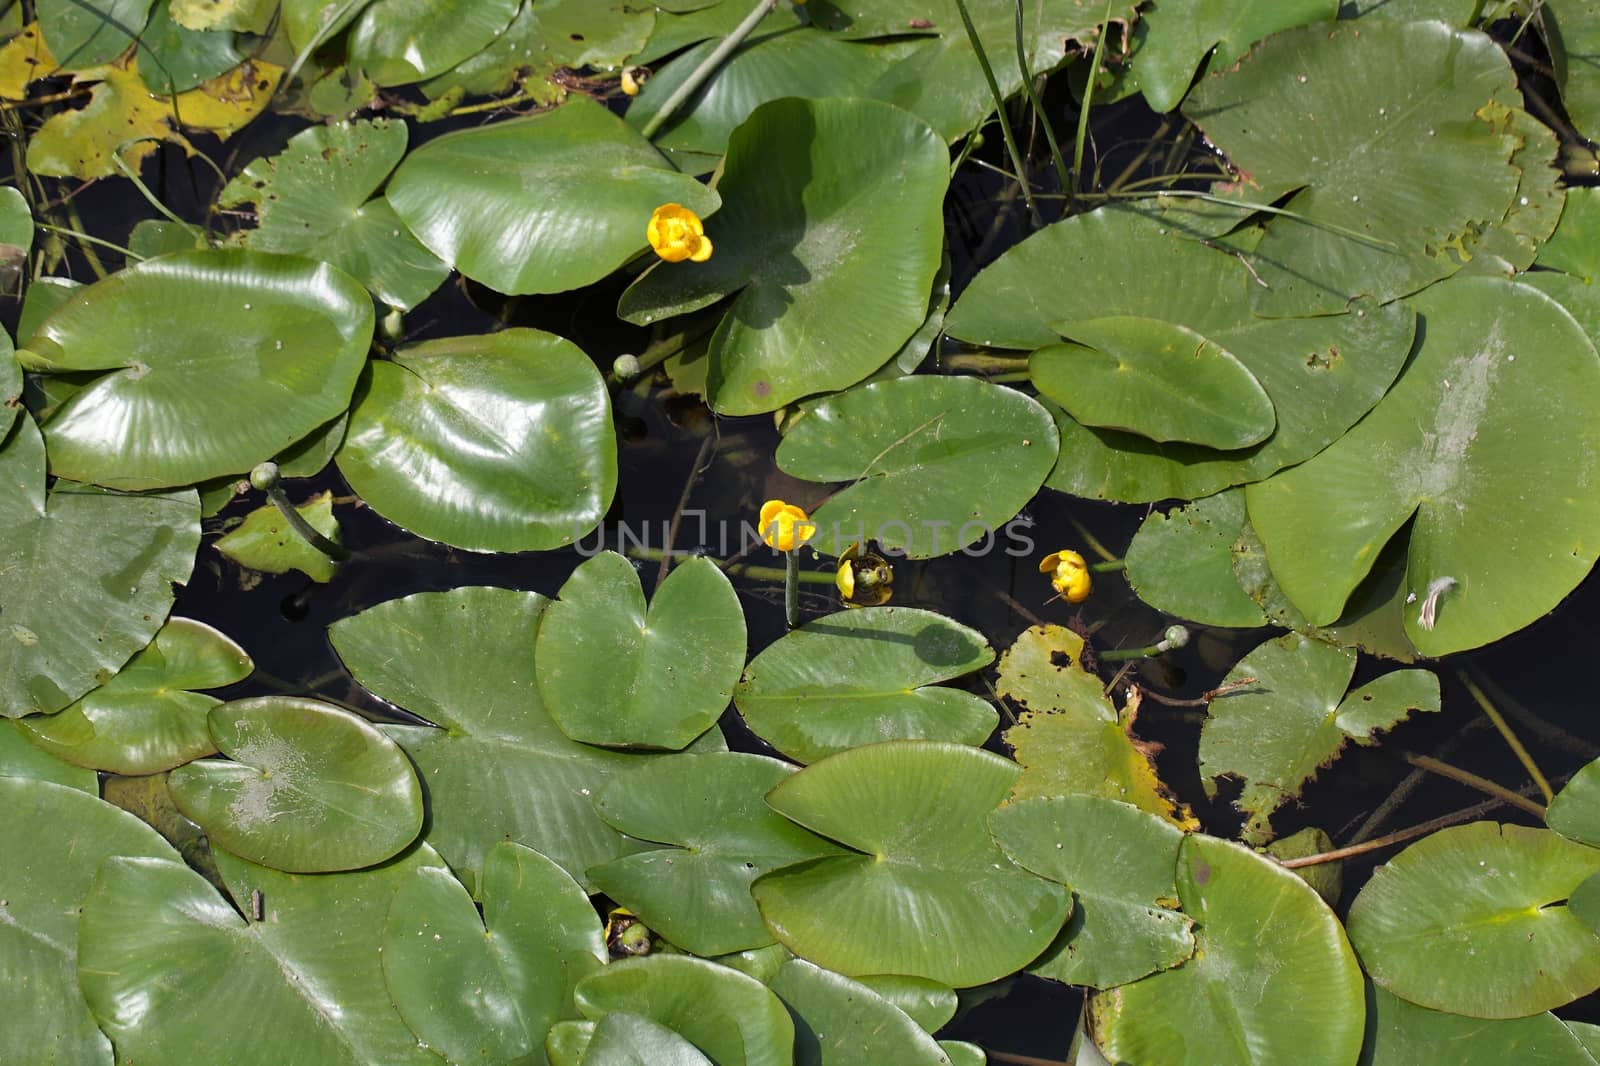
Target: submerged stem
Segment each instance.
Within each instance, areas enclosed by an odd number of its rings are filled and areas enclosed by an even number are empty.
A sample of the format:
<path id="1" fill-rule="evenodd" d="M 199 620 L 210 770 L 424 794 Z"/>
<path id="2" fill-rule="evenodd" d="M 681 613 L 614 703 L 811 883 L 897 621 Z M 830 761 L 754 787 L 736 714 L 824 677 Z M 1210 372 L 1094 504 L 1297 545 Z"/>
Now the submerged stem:
<path id="1" fill-rule="evenodd" d="M 351 556 L 349 549 L 328 539 L 306 521 L 289 499 L 279 483 L 280 473 L 277 464 L 269 461 L 260 464 L 250 473 L 251 484 L 265 492 L 268 498 L 298 535 L 324 555 L 336 562 L 347 561 Z"/>
<path id="2" fill-rule="evenodd" d="M 1457 675 L 1484 713 L 1494 725 L 1545 798 L 1546 804 L 1553 799 L 1554 793 L 1548 781 L 1505 719 L 1479 686 L 1463 672 L 1458 671 Z"/>
<path id="3" fill-rule="evenodd" d="M 797 628 L 799 622 L 799 562 L 797 549 L 786 552 L 785 599 L 786 619 L 789 629 Z"/>
<path id="4" fill-rule="evenodd" d="M 1432 773 L 1445 777 L 1494 797 L 1504 803 L 1516 806 L 1542 819 L 1546 815 L 1545 807 L 1492 781 L 1453 765 L 1431 757 L 1411 752 L 1403 752 L 1402 757 L 1409 764 Z"/>

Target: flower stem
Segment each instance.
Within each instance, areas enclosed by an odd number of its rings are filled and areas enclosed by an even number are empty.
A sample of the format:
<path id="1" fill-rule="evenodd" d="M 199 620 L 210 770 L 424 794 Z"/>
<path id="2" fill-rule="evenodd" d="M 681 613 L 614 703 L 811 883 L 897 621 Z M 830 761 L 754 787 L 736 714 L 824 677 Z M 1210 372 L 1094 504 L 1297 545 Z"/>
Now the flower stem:
<path id="1" fill-rule="evenodd" d="M 1144 647 L 1132 649 L 1115 649 L 1097 652 L 1097 658 L 1103 662 L 1112 662 L 1155 657 L 1175 648 L 1183 647 L 1189 642 L 1190 634 L 1185 626 L 1175 625 L 1168 628 L 1161 641 Z"/>
<path id="2" fill-rule="evenodd" d="M 799 622 L 799 562 L 797 549 L 786 552 L 785 599 L 786 619 L 789 629 L 797 628 Z"/>
<path id="3" fill-rule="evenodd" d="M 641 132 L 645 139 L 651 140 L 676 112 L 715 72 L 726 59 L 776 6 L 777 0 L 759 0 L 754 9 L 690 74 L 686 80 L 677 87 L 659 109 L 646 123 Z"/>
<path id="4" fill-rule="evenodd" d="M 335 562 L 340 562 L 350 559 L 351 553 L 347 548 L 328 539 L 306 521 L 288 498 L 281 486 L 279 468 L 275 462 L 263 462 L 252 471 L 250 478 L 252 485 L 263 491 L 295 532 L 316 549 Z"/>

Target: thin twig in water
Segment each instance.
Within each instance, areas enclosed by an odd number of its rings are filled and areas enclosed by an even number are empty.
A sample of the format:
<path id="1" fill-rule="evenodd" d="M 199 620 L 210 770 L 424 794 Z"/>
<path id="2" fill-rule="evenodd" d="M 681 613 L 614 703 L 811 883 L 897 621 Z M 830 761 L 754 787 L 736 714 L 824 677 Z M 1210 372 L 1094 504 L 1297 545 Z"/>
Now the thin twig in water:
<path id="1" fill-rule="evenodd" d="M 1193 699 L 1182 699 L 1167 696 L 1142 686 L 1137 686 L 1142 698 L 1148 698 L 1165 705 L 1176 707 L 1202 707 L 1207 705 L 1213 700 L 1237 690 L 1257 683 L 1258 678 L 1251 676 L 1218 686 Z"/>
<path id="2" fill-rule="evenodd" d="M 1467 689 L 1484 713 L 1494 725 L 1547 801 L 1553 800 L 1554 793 L 1548 781 L 1505 719 L 1479 686 L 1463 671 L 1457 670 L 1457 677 Z"/>
<path id="3" fill-rule="evenodd" d="M 1278 861 L 1283 867 L 1291 869 L 1307 867 L 1350 858 L 1406 842 L 1448 827 L 1472 820 L 1489 811 L 1505 805 L 1501 799 L 1490 799 L 1475 805 L 1406 829 L 1397 831 L 1363 843 L 1309 856 Z"/>
<path id="4" fill-rule="evenodd" d="M 1409 764 L 1432 773 L 1445 777 L 1499 799 L 1504 803 L 1516 806 L 1542 819 L 1547 811 L 1544 806 L 1483 777 L 1437 759 L 1411 752 L 1402 752 L 1401 757 Z"/>
<path id="5" fill-rule="evenodd" d="M 674 511 L 668 529 L 664 551 L 659 564 L 656 581 L 656 589 L 665 581 L 672 564 L 677 533 L 684 509 L 700 476 L 706 467 L 706 462 L 716 439 L 714 434 L 708 434 L 701 445 Z"/>

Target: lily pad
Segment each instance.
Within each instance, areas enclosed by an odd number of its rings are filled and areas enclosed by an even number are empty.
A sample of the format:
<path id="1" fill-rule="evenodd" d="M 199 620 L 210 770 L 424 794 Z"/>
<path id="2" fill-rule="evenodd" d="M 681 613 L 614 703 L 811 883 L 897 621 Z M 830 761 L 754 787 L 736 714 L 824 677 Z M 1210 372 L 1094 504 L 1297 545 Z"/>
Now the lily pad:
<path id="1" fill-rule="evenodd" d="M 1246 269 L 1226 254 L 1191 239 L 1188 220 L 1106 207 L 1053 225 L 1015 245 L 973 281 L 946 319 L 950 335 L 987 346 L 1030 350 L 1059 341 L 1051 323 L 1116 315 L 1147 318 L 1187 328 L 1226 348 L 1258 381 L 1276 409 L 1277 429 L 1267 441 L 1237 455 L 1183 443 L 1160 444 L 1135 434 L 1083 426 L 1064 413 L 1056 415 L 1061 437 L 1060 458 L 1046 484 L 1074 495 L 1131 502 L 1207 496 L 1309 458 L 1349 429 L 1382 397 L 1400 371 L 1412 343 L 1416 316 L 1398 303 L 1383 307 L 1363 301 L 1344 314 L 1305 319 L 1263 319 L 1252 313 L 1247 287 L 1255 287 Z"/>
<path id="2" fill-rule="evenodd" d="M 27 739 L 29 734 L 20 720 L 0 720 L 0 777 L 11 777 L 60 784 L 98 797 L 100 790 L 98 776 L 94 771 L 68 763 L 48 753 Z"/>
<path id="3" fill-rule="evenodd" d="M 484 858 L 492 845 L 507 839 L 539 850 L 584 885 L 588 869 L 639 849 L 601 819 L 591 799 L 615 777 L 660 756 L 623 754 L 574 742 L 563 734 L 539 702 L 533 651 L 535 630 L 548 601 L 537 594 L 485 587 L 466 587 L 439 593 L 422 593 L 384 603 L 333 624 L 329 633 L 335 649 L 356 680 L 375 694 L 443 727 L 388 726 L 386 730 L 412 757 L 428 790 L 430 820 L 426 839 L 441 851 L 469 889 L 476 890 Z M 694 750 L 715 750 L 722 737 L 714 730 L 697 742 Z"/>
<path id="4" fill-rule="evenodd" d="M 1155 511 L 1144 520 L 1125 554 L 1128 580 L 1141 600 L 1159 610 L 1203 625 L 1247 628 L 1267 625 L 1267 615 L 1242 587 L 1234 569 L 1234 544 L 1248 520 L 1243 492 L 1235 489 L 1216 494 L 1163 514 Z"/>
<path id="5" fill-rule="evenodd" d="M 789 1066 L 795 1030 L 786 1010 L 772 991 L 754 979 L 708 961 L 687 956 L 657 955 L 617 962 L 579 982 L 574 994 L 578 1010 L 588 1019 L 598 1021 L 614 1011 L 632 1013 L 654 1021 L 687 1039 L 720 1066 Z"/>
<path id="6" fill-rule="evenodd" d="M 1556 302 L 1519 283 L 1489 277 L 1463 277 L 1434 287 L 1413 301 L 1427 321 L 1426 335 L 1404 374 L 1376 409 L 1359 426 L 1311 461 L 1246 490 L 1251 522 L 1263 543 L 1273 574 L 1289 598 L 1315 625 L 1334 621 L 1388 539 L 1410 522 L 1405 634 L 1422 654 L 1437 656 L 1487 643 L 1527 625 L 1552 608 L 1587 575 L 1599 554 L 1600 494 L 1593 489 L 1600 476 L 1599 417 L 1600 355 L 1575 321 Z M 1526 522 L 1530 470 L 1538 470 L 1539 521 Z M 1516 530 L 1517 552 L 1502 552 L 1508 530 Z M 1423 607 L 1430 607 L 1437 624 L 1422 624 Z"/>
<path id="7" fill-rule="evenodd" d="M 254 669 L 250 658 L 239 645 L 214 628 L 189 618 L 169 618 L 148 647 L 138 653 L 109 681 L 57 714 L 20 719 L 19 724 L 39 747 L 73 764 L 125 775 L 147 775 L 171 768 L 217 751 L 206 724 L 207 712 L 221 701 L 197 690 L 219 688 L 245 679 Z"/>
<path id="8" fill-rule="evenodd" d="M 994 655 L 981 634 L 933 612 L 901 607 L 870 607 L 839 612 L 812 622 L 776 641 L 749 663 L 733 697 L 751 730 L 789 757 L 805 764 L 861 744 L 890 739 L 933 739 L 980 745 L 993 730 L 998 717 L 991 704 L 974 694 L 936 685 L 989 665 Z"/>
<path id="9" fill-rule="evenodd" d="M 959 998 L 956 992 L 947 985 L 927 979 L 895 974 L 862 975 L 854 979 L 891 1003 L 909 1016 L 927 1033 L 935 1033 L 946 1025 L 954 1016 L 959 1006 Z"/>
<path id="10" fill-rule="evenodd" d="M 1589 138 L 1600 132 L 1600 92 L 1594 84 L 1594 67 L 1600 48 L 1600 8 L 1591 0 L 1547 0 L 1541 11 L 1541 26 L 1550 51 L 1556 79 L 1566 111 L 1581 134 Z"/>
<path id="11" fill-rule="evenodd" d="M 37 20 L 51 51 L 63 67 L 81 70 L 114 60 L 134 44 L 146 22 L 154 0 L 99 0 L 92 4 L 76 0 L 38 0 L 34 7 Z"/>
<path id="12" fill-rule="evenodd" d="M 1586 765 L 1573 776 L 1550 803 L 1546 818 L 1549 827 L 1569 839 L 1600 848 L 1600 759 Z"/>
<path id="13" fill-rule="evenodd" d="M 1013 787 L 1019 770 L 1010 761 L 974 748 L 933 741 L 890 741 L 851 749 L 823 759 L 782 782 L 767 795 L 768 804 L 784 816 L 856 851 L 765 874 L 751 888 L 764 918 L 777 939 L 801 957 L 849 976 L 878 973 L 909 974 L 961 987 L 985 983 L 1015 971 L 1042 952 L 1059 931 L 1071 907 L 1070 894 L 1061 886 L 1033 876 L 1007 859 L 988 834 L 987 817 Z M 947 937 L 949 929 L 962 929 L 963 949 L 952 953 Z"/>
<path id="14" fill-rule="evenodd" d="M 254 510 L 235 528 L 214 543 L 218 552 L 243 567 L 260 572 L 277 574 L 298 570 L 317 582 L 331 581 L 338 564 L 291 527 L 276 505 L 268 504 Z M 341 542 L 341 528 L 333 513 L 332 492 L 323 492 L 297 506 L 297 510 L 310 526 L 334 543 Z"/>
<path id="15" fill-rule="evenodd" d="M 386 199 L 373 195 L 405 153 L 408 129 L 404 123 L 380 119 L 315 126 L 296 134 L 280 154 L 252 162 L 224 188 L 218 199 L 221 206 L 256 205 L 257 227 L 244 233 L 244 243 L 255 250 L 302 255 L 327 262 L 355 277 L 384 303 L 408 311 L 434 291 L 449 273 L 449 268 L 414 238 Z"/>
<path id="16" fill-rule="evenodd" d="M 170 0 L 171 17 L 179 24 L 193 30 L 230 30 L 254 34 L 264 34 L 278 7 L 272 0 Z"/>
<path id="17" fill-rule="evenodd" d="M 1207 794 L 1214 796 L 1219 778 L 1229 776 L 1243 780 L 1245 786 L 1233 805 L 1248 816 L 1245 839 L 1259 842 L 1272 836 L 1268 818 L 1280 807 L 1298 798 L 1304 784 L 1337 758 L 1349 740 L 1370 745 L 1378 732 L 1395 727 L 1413 711 L 1437 712 L 1440 708 L 1439 679 L 1427 670 L 1407 670 L 1388 673 L 1345 695 L 1356 666 L 1356 653 L 1296 634 L 1290 634 L 1260 644 L 1231 669 L 1222 687 L 1238 685 L 1210 702 L 1200 740 L 1200 769 Z"/>
<path id="18" fill-rule="evenodd" d="M 376 0 L 365 5 L 349 33 L 348 54 L 351 65 L 362 69 L 379 86 L 407 85 L 442 73 L 481 50 L 509 25 L 521 5 L 521 0 Z"/>
<path id="19" fill-rule="evenodd" d="M 790 765 L 754 754 L 716 753 L 655 761 L 613 781 L 594 800 L 605 822 L 634 839 L 677 845 L 622 857 L 589 870 L 589 878 L 604 893 L 679 948 L 700 956 L 726 954 L 774 943 L 749 892 L 750 883 L 766 872 L 841 850 L 775 813 L 762 801 L 765 794 L 794 771 Z"/>
<path id="20" fill-rule="evenodd" d="M 670 1029 L 640 1015 L 627 1012 L 614 1012 L 606 1015 L 597 1023 L 593 1023 L 592 1035 L 582 1052 L 581 1066 L 715 1066 L 694 1045 Z"/>
<path id="21" fill-rule="evenodd" d="M 574 740 L 609 746 L 681 749 L 712 726 L 727 707 L 746 655 L 746 626 L 738 596 L 721 570 L 707 559 L 690 559 L 676 566 L 656 591 L 647 611 L 638 572 L 625 557 L 607 551 L 582 563 L 562 587 L 559 600 L 545 609 L 536 644 L 536 666 L 540 696 L 551 718 Z"/>
<path id="22" fill-rule="evenodd" d="M 733 132 L 718 189 L 724 206 L 705 226 L 716 250 L 709 262 L 659 263 L 624 293 L 618 312 L 629 321 L 643 325 L 700 308 L 737 293 L 711 340 L 708 398 L 719 414 L 767 413 L 806 395 L 849 387 L 887 362 L 924 322 L 932 283 L 941 263 L 943 230 L 941 206 L 949 178 L 948 149 L 923 122 L 897 108 L 867 100 L 786 98 L 761 105 Z"/>
<path id="23" fill-rule="evenodd" d="M 1243 55 L 1251 44 L 1283 29 L 1336 17 L 1340 0 L 1165 0 L 1162 4 L 1143 13 L 1138 23 L 1127 79 L 1129 87 L 1140 90 L 1153 110 L 1164 113 L 1173 110 L 1182 100 L 1201 67 L 1209 65 L 1212 70 L 1223 70 Z"/>
<path id="24" fill-rule="evenodd" d="M 797 423 L 778 448 L 777 461 L 786 473 L 811 481 L 851 481 L 810 517 L 820 526 L 812 547 L 836 556 L 852 544 L 869 539 L 913 558 L 930 558 L 980 543 L 991 544 L 999 529 L 1033 498 L 1057 457 L 1057 435 L 1046 409 L 1024 394 L 972 378 L 915 376 L 872 384 L 817 403 Z"/>
<path id="25" fill-rule="evenodd" d="M 678 202 L 701 216 L 711 215 L 720 205 L 718 194 L 677 171 L 641 136 L 599 104 L 579 95 L 547 113 L 449 133 L 414 150 L 396 171 L 385 194 L 399 216 L 426 247 L 467 276 L 507 294 L 558 292 L 585 286 L 606 276 L 646 247 L 646 226 L 656 206 Z"/>
<path id="26" fill-rule="evenodd" d="M 900 1009 L 865 985 L 797 958 L 784 964 L 771 986 L 796 1019 L 795 1066 L 844 1066 L 855 1063 L 892 1062 L 900 1066 L 950 1066 L 950 1060 L 937 1043 Z"/>
<path id="27" fill-rule="evenodd" d="M 291 872 L 319 872 L 363 868 L 392 857 L 417 838 L 423 823 L 421 788 L 404 753 L 378 729 L 350 712 L 316 700 L 275 696 L 234 701 L 212 708 L 208 717 L 213 742 L 232 762 L 209 760 L 191 763 L 173 772 L 169 785 L 181 811 L 205 828 L 213 843 L 260 863 Z"/>
<path id="28" fill-rule="evenodd" d="M 227 1049 L 227 1060 L 240 1066 L 277 1066 L 290 1061 L 346 1066 L 438 1066 L 441 1060 L 418 1043 L 387 998 L 380 967 L 380 944 L 389 900 L 417 867 L 443 868 L 437 855 L 424 847 L 378 869 L 311 877 L 284 874 L 217 854 L 234 903 L 226 902 L 205 880 L 179 862 L 152 858 L 113 858 L 103 864 L 83 905 L 79 939 L 79 980 L 93 1012 L 123 1057 L 157 1063 L 191 1060 L 197 1046 Z M 253 908 L 251 891 L 259 891 L 263 921 L 245 920 Z"/>
<path id="29" fill-rule="evenodd" d="M 1024 770 L 1011 798 L 1084 794 L 1127 802 L 1185 828 L 1194 825 L 1185 812 L 1180 813 L 1155 771 L 1146 750 L 1139 747 L 1104 692 L 1102 681 L 1081 667 L 1082 639 L 1062 626 L 1034 626 L 1022 634 L 1001 657 L 996 692 L 1024 708 L 1017 721 L 1004 735 Z"/>
<path id="30" fill-rule="evenodd" d="M 1189 96 L 1183 110 L 1244 174 L 1244 180 L 1223 190 L 1252 203 L 1271 203 L 1294 191 L 1267 225 L 1265 237 L 1248 257 L 1263 284 L 1251 287 L 1252 306 L 1262 315 L 1287 316 L 1341 312 L 1360 295 L 1384 302 L 1416 291 L 1459 270 L 1462 260 L 1450 252 L 1470 232 L 1503 221 L 1513 201 L 1520 173 L 1509 161 L 1519 141 L 1510 130 L 1497 127 L 1494 111 L 1521 103 L 1510 62 L 1497 44 L 1483 33 L 1452 29 L 1441 22 L 1370 22 L 1302 26 L 1268 38 L 1233 69 L 1202 81 Z M 1315 138 L 1300 135 L 1314 122 Z"/>
<path id="31" fill-rule="evenodd" d="M 77 987 L 78 908 L 102 861 L 117 854 L 176 860 L 178 855 L 148 825 L 93 796 L 62 784 L 0 776 L 0 803 L 7 815 L 0 822 L 0 850 L 8 857 L 0 874 L 0 972 L 6 975 L 8 1004 L 17 1011 L 0 1035 L 0 1057 L 9 1062 L 112 1064 L 112 1045 L 98 1029 Z"/>
<path id="32" fill-rule="evenodd" d="M 233 33 L 192 30 L 175 21 L 165 0 L 159 0 L 154 5 L 148 23 L 139 35 L 137 61 L 144 80 L 157 95 L 167 96 L 189 90 L 238 66 L 247 56 L 237 48 Z"/>
<path id="33" fill-rule="evenodd" d="M 1523 1066 L 1593 1066 L 1594 1061 L 1576 1035 L 1552 1014 L 1546 1013 L 1510 1020 L 1485 1020 L 1431 1010 L 1408 1002 L 1369 984 L 1367 996 L 1368 1040 L 1362 1066 L 1412 1066 L 1448 1055 L 1453 1066 L 1496 1066 L 1513 1061 Z"/>
<path id="34" fill-rule="evenodd" d="M 372 335 L 373 313 L 367 292 L 345 273 L 301 258 L 232 250 L 180 253 L 141 263 L 72 293 L 31 338 L 24 368 L 42 373 L 104 372 L 55 411 L 44 427 L 53 475 L 124 490 L 173 486 L 238 473 L 278 453 L 340 413 L 348 405 Z M 149 426 L 183 426 L 183 432 L 149 432 Z"/>
<path id="35" fill-rule="evenodd" d="M 1181 441 L 1219 449 L 1240 449 L 1266 440 L 1276 427 L 1272 402 L 1252 373 L 1223 346 L 1187 327 L 1155 319 L 1132 316 L 1115 316 L 1057 323 L 1053 328 L 1069 338 L 1069 343 L 1046 346 L 1032 353 L 1028 371 L 1036 386 L 1083 425 L 1123 430 L 1160 442 Z"/>
<path id="36" fill-rule="evenodd" d="M 482 881 L 483 917 L 464 888 L 445 867 L 417 867 L 399 886 L 389 907 L 381 945 L 385 982 L 399 1012 L 421 1041 L 453 1062 L 540 1062 L 548 1029 L 562 1014 L 575 982 L 604 963 L 605 951 L 599 919 L 585 892 L 558 866 L 533 850 L 506 841 L 489 850 Z"/>
<path id="37" fill-rule="evenodd" d="M 1308 885 L 1275 862 L 1236 844 L 1193 834 L 1184 839 L 1179 853 L 1177 885 L 1184 913 L 1195 919 L 1196 954 L 1183 965 L 1089 998 L 1089 1023 L 1098 1045 L 1110 1061 L 1157 1062 L 1174 1066 L 1252 1066 L 1259 1063 L 1294 1062 L 1303 1066 L 1345 1066 L 1356 1061 L 1363 1042 L 1363 986 L 1361 973 L 1336 917 Z"/>
<path id="38" fill-rule="evenodd" d="M 368 367 L 336 459 L 341 475 L 375 511 L 417 535 L 475 551 L 545 550 L 572 543 L 595 527 L 609 506 L 616 486 L 616 450 L 608 394 L 599 373 L 584 352 L 562 338 L 535 329 L 509 329 L 497 333 L 432 340 L 404 349 Z"/>
<path id="39" fill-rule="evenodd" d="M 1442 830 L 1413 844 L 1377 870 L 1352 904 L 1346 926 L 1367 971 L 1378 985 L 1416 1004 L 1477 1018 L 1516 1018 L 1561 1006 L 1600 987 L 1600 936 L 1565 905 L 1575 888 L 1600 869 L 1600 850 L 1573 843 L 1547 830 L 1480 822 Z"/>
<path id="40" fill-rule="evenodd" d="M 1174 879 L 1183 832 L 1163 819 L 1127 804 L 1087 795 L 1027 799 L 1001 807 L 988 819 L 993 837 L 1011 859 L 1032 872 L 1067 886 L 1073 893 L 1073 912 L 1057 941 L 1028 970 L 1068 984 L 1107 989 L 1174 966 L 1191 957 L 1196 947 L 1191 921 L 1175 909 L 1178 895 Z"/>
<path id="41" fill-rule="evenodd" d="M 0 447 L 0 608 L 0 716 L 56 712 L 112 677 L 133 653 L 146 646 L 164 621 L 174 599 L 173 584 L 188 581 L 200 539 L 198 498 L 192 490 L 146 495 L 126 495 L 58 480 L 46 494 L 46 448 L 31 418 L 24 413 Z"/>

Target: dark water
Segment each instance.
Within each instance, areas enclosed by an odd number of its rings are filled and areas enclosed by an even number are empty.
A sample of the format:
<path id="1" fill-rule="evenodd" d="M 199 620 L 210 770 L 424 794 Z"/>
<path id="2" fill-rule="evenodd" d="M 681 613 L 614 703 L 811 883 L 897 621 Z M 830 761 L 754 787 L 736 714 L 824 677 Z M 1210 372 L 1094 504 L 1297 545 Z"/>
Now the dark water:
<path id="1" fill-rule="evenodd" d="M 328 586 L 316 586 L 300 575 L 249 576 L 205 546 L 173 613 L 208 621 L 241 643 L 258 664 L 254 677 L 222 694 L 231 698 L 279 693 L 314 694 L 383 719 L 404 715 L 367 695 L 346 676 L 325 637 L 328 624 L 380 602 L 422 591 L 484 583 L 554 594 L 582 559 L 577 551 L 485 556 L 420 541 L 358 505 L 339 508 L 345 541 L 358 555 Z M 1586 664 L 1596 645 L 1600 585 L 1590 579 L 1552 616 L 1489 648 L 1433 664 L 1444 686 L 1444 712 L 1404 723 L 1379 748 L 1350 750 L 1305 789 L 1305 808 L 1284 810 L 1274 822 L 1282 834 L 1318 824 L 1340 841 L 1411 771 L 1394 752 L 1433 753 L 1454 744 L 1449 761 L 1514 788 L 1527 783 L 1523 770 L 1494 731 L 1486 728 L 1456 673 L 1467 669 L 1530 712 L 1580 739 L 1552 740 L 1517 726 L 1547 775 L 1562 779 L 1600 752 Z M 1030 558 L 958 556 L 896 566 L 896 602 L 937 610 L 979 630 L 1000 650 L 1031 622 L 1016 604 L 1047 621 L 1094 627 L 1097 647 L 1137 646 L 1156 640 L 1170 620 L 1140 603 L 1117 574 L 1098 576 L 1094 596 L 1079 608 L 1053 602 L 1035 559 L 1047 551 L 1084 545 L 1074 519 L 1119 555 L 1149 508 L 1098 504 L 1046 492 L 1026 509 L 1039 550 Z M 714 438 L 710 461 L 687 501 L 712 523 L 748 521 L 768 496 L 807 502 L 824 490 L 791 482 L 772 465 L 778 439 L 770 418 L 714 419 L 692 398 L 666 398 L 658 388 L 644 397 L 624 389 L 615 399 L 619 446 L 619 487 L 606 528 L 620 522 L 659 529 L 670 518 L 708 435 Z M 409 340 L 485 332 L 507 325 L 533 325 L 572 338 L 605 369 L 617 353 L 642 350 L 647 335 L 614 319 L 617 284 L 554 297 L 506 299 L 454 279 L 405 319 Z M 1024 977 L 963 995 L 966 1009 L 944 1034 L 1015 1054 L 1063 1057 L 1079 1003 L 1077 993 L 1050 982 Z M 956 294 L 980 268 L 1034 228 L 1019 201 L 1006 197 L 1002 178 L 970 167 L 946 200 Z M 1141 735 L 1163 744 L 1160 773 L 1216 835 L 1231 836 L 1240 825 L 1226 789 L 1212 802 L 1197 777 L 1197 715 L 1147 705 L 1138 722 Z M 1216 684 L 1233 662 L 1271 632 L 1200 631 L 1190 647 L 1139 669 L 1142 683 L 1180 697 L 1193 697 Z M 145 175 L 167 204 L 198 221 L 217 188 L 211 172 L 164 148 Z M 121 241 L 136 220 L 155 214 L 125 182 L 103 182 L 76 197 L 89 230 Z M 1097 112 L 1093 141 L 1115 174 L 1159 121 L 1130 104 Z M 1447 780 L 1430 777 L 1378 833 L 1400 828 L 1476 803 L 1480 796 Z M 748 616 L 751 657 L 784 632 L 780 587 L 736 580 Z M 300 123 L 269 120 L 251 128 L 225 150 L 229 171 L 256 155 L 276 151 Z M 1378 862 L 1391 851 L 1346 863 L 1344 906 Z M 332 467 L 316 480 L 289 484 L 296 499 L 327 488 L 350 495 Z M 735 748 L 765 750 L 730 711 L 723 724 Z M 207 527 L 216 529 L 262 502 L 254 497 L 237 501 Z M 1058 129 L 1069 130 L 1075 118 L 1068 102 L 1052 99 Z M 1594 998 L 1562 1011 L 1565 1016 L 1600 1020 Z M 831 597 L 814 594 L 804 604 L 812 616 L 836 609 Z M 1389 667 L 1364 658 L 1356 683 Z M 93 278 L 76 255 L 65 268 L 85 281 Z M 15 330 L 17 307 L 13 299 L 3 306 L 6 327 Z M 1003 166 L 995 134 L 983 158 Z M 761 548 L 749 561 L 774 565 L 777 559 Z M 691 523 L 677 547 L 696 548 Z M 414 143 L 443 131 L 437 127 L 414 133 Z M 1527 821 L 1519 812 L 1500 812 L 1492 817 Z M 1035 174 L 1043 186 L 1051 179 L 1046 165 Z"/>

